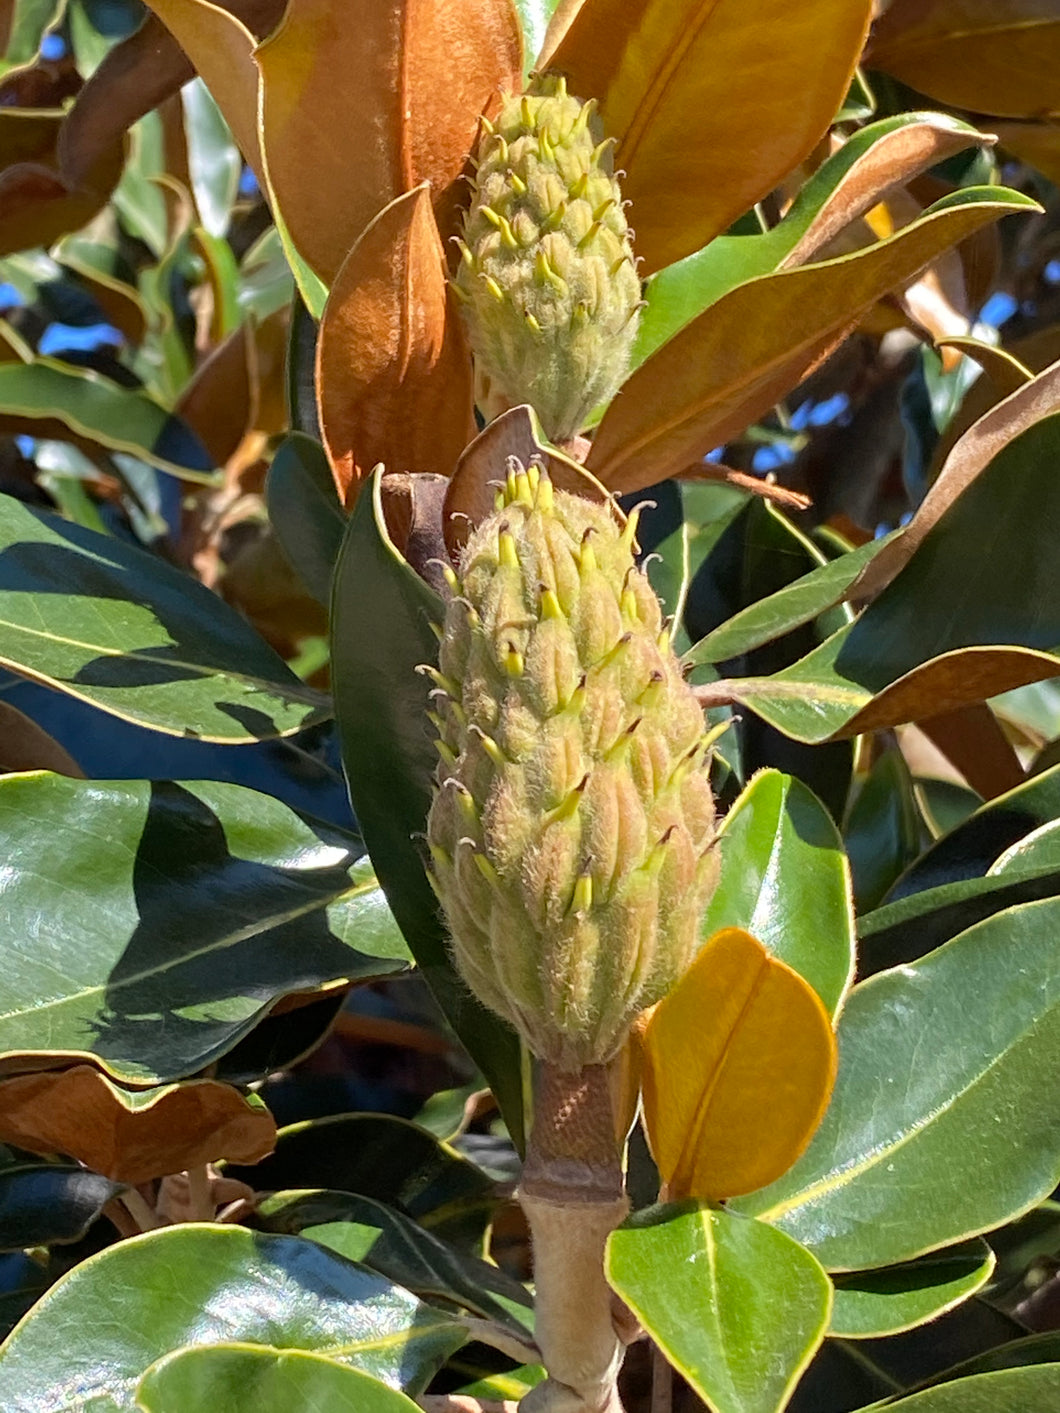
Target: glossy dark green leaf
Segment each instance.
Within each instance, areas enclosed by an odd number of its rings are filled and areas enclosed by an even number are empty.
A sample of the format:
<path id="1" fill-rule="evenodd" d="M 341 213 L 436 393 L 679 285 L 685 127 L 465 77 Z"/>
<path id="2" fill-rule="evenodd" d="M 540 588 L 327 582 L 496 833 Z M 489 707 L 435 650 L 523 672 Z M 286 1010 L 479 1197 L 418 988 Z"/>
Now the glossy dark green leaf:
<path id="1" fill-rule="evenodd" d="M 211 1346 L 189 1346 L 176 1351 L 151 1366 L 136 1387 L 137 1408 L 149 1413 L 189 1413 L 193 1409 L 223 1409 L 225 1413 L 298 1413 L 318 1409 L 333 1413 L 415 1413 L 418 1405 L 399 1391 L 365 1373 L 330 1358 L 300 1350 L 272 1350 L 245 1344 L 228 1343 Z"/>
<path id="2" fill-rule="evenodd" d="M 225 1171 L 263 1190 L 319 1188 L 371 1198 L 389 1206 L 435 1235 L 466 1251 L 478 1249 L 499 1195 L 492 1179 L 448 1145 L 408 1121 L 381 1114 L 360 1113 L 343 1115 L 294 1124 L 280 1131 L 275 1154 L 251 1168 L 228 1167 Z"/>
<path id="3" fill-rule="evenodd" d="M 254 1233 L 234 1227 L 185 1224 L 125 1240 L 84 1262 L 57 1282 L 10 1336 L 0 1352 L 0 1405 L 9 1413 L 71 1413 L 87 1407 L 94 1413 L 133 1413 L 136 1385 L 149 1366 L 178 1347 L 238 1341 L 268 1347 L 302 1349 L 334 1358 L 414 1394 L 420 1391 L 449 1354 L 464 1342 L 466 1332 L 448 1316 L 424 1305 L 408 1292 L 302 1238 Z"/>
<path id="4" fill-rule="evenodd" d="M 994 1267 L 994 1254 L 981 1239 L 904 1264 L 875 1270 L 838 1275 L 834 1278 L 835 1294 L 829 1334 L 835 1337 L 855 1339 L 877 1337 L 901 1332 L 935 1318 L 975 1293 L 990 1277 Z"/>
<path id="5" fill-rule="evenodd" d="M 216 1078 L 232 1084 L 245 1085 L 262 1081 L 271 1075 L 290 1068 L 311 1053 L 327 1036 L 345 1001 L 345 993 L 339 992 L 267 1016 L 256 1024 L 246 1037 L 215 1062 L 212 1072 Z"/>
<path id="6" fill-rule="evenodd" d="M 436 661 L 437 643 L 429 624 L 443 619 L 442 601 L 399 555 L 385 531 L 380 501 L 380 474 L 376 472 L 369 491 L 358 496 L 335 571 L 331 611 L 332 677 L 345 766 L 352 803 L 378 876 L 417 963 L 452 1026 L 493 1088 L 515 1146 L 523 1146 L 521 1047 L 514 1033 L 473 998 L 452 969 L 438 908 L 426 876 L 419 839 L 425 827 L 436 757 L 426 722 L 430 681 L 415 670 L 419 665 Z"/>
<path id="7" fill-rule="evenodd" d="M 735 1203 L 739 1209 L 774 1223 L 804 1243 L 832 1270 L 864 1269 L 909 1259 L 1002 1224 L 1033 1206 L 1060 1181 L 1060 1117 L 1051 1098 L 1060 1082 L 1060 957 L 1055 944 L 1060 902 L 1047 900 L 1003 912 L 970 929 L 918 963 L 874 976 L 853 990 L 839 1021 L 840 1068 L 830 1108 L 805 1154 L 779 1182 Z"/>
<path id="8" fill-rule="evenodd" d="M 73 1164 L 18 1160 L 0 1164 L 0 1252 L 79 1240 L 98 1217 L 106 1204 L 122 1190 L 122 1185 Z"/>
<path id="9" fill-rule="evenodd" d="M 1029 1413 L 1040 1409 L 1042 1413 L 1060 1403 L 1060 1362 L 1002 1371 L 953 1381 L 894 1401 L 887 1400 L 886 1407 L 896 1413 Z"/>
<path id="10" fill-rule="evenodd" d="M 862 783 L 845 820 L 844 840 L 849 858 L 858 913 L 875 908 L 905 868 L 917 858 L 924 846 L 926 830 L 922 822 L 908 767 L 899 749 L 883 752 Z"/>
<path id="11" fill-rule="evenodd" d="M 675 1368 L 716 1413 L 779 1413 L 827 1330 L 832 1298 L 831 1284 L 811 1253 L 776 1230 L 725 1211 L 688 1202 L 635 1213 L 609 1240 L 606 1259 L 607 1279 Z"/>
<path id="12" fill-rule="evenodd" d="M 87 531 L 57 517 L 39 514 L 7 495 L 0 498 L 0 661 L 15 671 L 99 706 L 115 715 L 177 735 L 235 742 L 291 733 L 321 714 L 320 696 L 308 690 L 237 612 L 200 584 L 159 558 L 117 539 Z"/>
<path id="13" fill-rule="evenodd" d="M 872 541 L 813 569 L 772 594 L 766 596 L 736 614 L 694 645 L 683 657 L 688 665 L 722 661 L 742 656 L 789 631 L 812 621 L 841 601 L 845 592 L 889 537 Z"/>
<path id="14" fill-rule="evenodd" d="M 888 901 L 896 901 L 926 889 L 957 881 L 982 877 L 1004 852 L 1035 829 L 1060 817 L 1060 765 L 1036 774 L 1014 789 L 984 804 L 965 821 L 926 852 L 895 886 Z"/>
<path id="15" fill-rule="evenodd" d="M 303 1234 L 341 1255 L 359 1262 L 426 1299 L 440 1297 L 507 1326 L 522 1337 L 533 1323 L 532 1300 L 524 1288 L 495 1265 L 452 1248 L 389 1204 L 352 1193 L 317 1189 L 274 1193 L 257 1206 L 255 1217 L 269 1231 Z"/>
<path id="16" fill-rule="evenodd" d="M 322 440 L 317 404 L 315 370 L 318 335 L 318 324 L 298 295 L 292 303 L 287 355 L 286 376 L 288 407 L 291 431 L 306 434 L 318 443 Z M 336 495 L 334 479 L 328 468 L 332 495 Z"/>
<path id="17" fill-rule="evenodd" d="M 35 773 L 0 780 L 0 816 L 7 850 L 0 904 L 5 959 L 0 970 L 0 1046 L 7 1070 L 36 1069 L 88 1058 L 121 1082 L 148 1085 L 195 1073 L 236 1045 L 283 995 L 338 986 L 342 981 L 391 974 L 406 968 L 407 953 L 356 837 L 310 822 L 269 797 L 231 784 L 130 782 L 106 784 Z"/>
<path id="18" fill-rule="evenodd" d="M 332 575 L 346 528 L 346 515 L 338 499 L 331 471 L 321 444 L 300 432 L 288 436 L 277 449 L 266 480 L 266 496 L 271 522 L 284 551 L 302 581 L 318 601 L 326 606 L 330 601 Z"/>
<path id="19" fill-rule="evenodd" d="M 706 939 L 723 927 L 742 927 L 810 982 L 830 1012 L 835 1013 L 852 979 L 854 967 L 854 924 L 849 873 L 837 828 L 818 799 L 795 778 L 768 769 L 755 777 L 726 815 L 719 834 L 720 880 L 704 918 L 700 934 Z"/>
<path id="20" fill-rule="evenodd" d="M 767 679 L 743 680 L 733 686 L 738 699 L 781 730 L 801 741 L 818 741 L 950 710 L 1020 684 L 1060 673 L 1060 658 L 1052 654 L 1060 639 L 1060 544 L 1051 529 L 1060 513 L 1060 484 L 1050 470 L 1060 457 L 1060 415 L 1038 421 L 1002 449 L 927 534 L 907 565 L 860 617 L 790 667 Z"/>

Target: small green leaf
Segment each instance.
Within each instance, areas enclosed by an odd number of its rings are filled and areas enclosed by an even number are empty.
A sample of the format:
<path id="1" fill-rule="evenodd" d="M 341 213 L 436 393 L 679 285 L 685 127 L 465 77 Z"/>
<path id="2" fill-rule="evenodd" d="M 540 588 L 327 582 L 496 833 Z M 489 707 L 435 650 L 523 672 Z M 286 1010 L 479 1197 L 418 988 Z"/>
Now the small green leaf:
<path id="1" fill-rule="evenodd" d="M 840 1066 L 831 1106 L 805 1155 L 777 1183 L 734 1204 L 803 1241 L 829 1269 L 856 1270 L 907 1260 L 1002 1224 L 1032 1207 L 1060 1181 L 1060 1125 L 1052 1098 L 1060 1082 L 1060 957 L 1055 944 L 1060 902 L 1048 900 L 1005 911 L 968 930 L 918 963 L 875 976 L 853 989 L 838 1023 Z"/>
<path id="2" fill-rule="evenodd" d="M 949 1310 L 981 1288 L 991 1276 L 995 1264 L 993 1252 L 981 1239 L 904 1264 L 881 1269 L 837 1275 L 834 1279 L 835 1297 L 829 1334 L 834 1337 L 854 1339 L 888 1336 L 922 1324 Z"/>
<path id="3" fill-rule="evenodd" d="M 607 1279 L 659 1346 L 669 1361 L 716 1413 L 779 1413 L 824 1336 L 831 1308 L 832 1288 L 825 1273 L 808 1251 L 776 1230 L 721 1209 L 685 1203 L 648 1209 L 631 1217 L 609 1240 L 606 1259 Z"/>
<path id="4" fill-rule="evenodd" d="M 371 1376 L 331 1358 L 301 1350 L 272 1350 L 245 1344 L 227 1343 L 210 1346 L 188 1346 L 171 1353 L 150 1367 L 136 1387 L 136 1407 L 148 1413 L 181 1413 L 210 1409 L 225 1413 L 297 1413 L 317 1409 L 333 1413 L 416 1413 L 418 1405 L 402 1393 Z"/>
<path id="5" fill-rule="evenodd" d="M 876 907 L 898 877 L 923 851 L 925 833 L 908 767 L 900 750 L 891 748 L 881 755 L 861 784 L 848 813 L 844 829 L 844 838 L 852 872 L 855 897 L 859 913 Z"/>
<path id="6" fill-rule="evenodd" d="M 829 814 L 812 793 L 795 778 L 768 769 L 756 775 L 726 815 L 719 833 L 721 876 L 704 918 L 701 934 L 705 939 L 724 926 L 740 927 L 749 932 L 812 985 L 832 1015 L 837 1011 L 852 979 L 854 967 L 854 923 L 849 874 L 839 834 Z M 784 898 L 784 907 L 778 910 L 777 898 Z"/>
<path id="7" fill-rule="evenodd" d="M 238 193 L 242 159 L 225 120 L 201 78 L 196 78 L 181 90 L 188 155 L 188 166 L 192 189 L 203 227 L 213 237 L 223 237 L 227 232 L 233 204 Z"/>
<path id="8" fill-rule="evenodd" d="M 419 1393 L 443 1362 L 467 1338 L 464 1329 L 449 1315 L 421 1304 L 412 1294 L 302 1238 L 261 1234 L 228 1226 L 184 1224 L 125 1240 L 84 1261 L 55 1284 L 12 1333 L 0 1351 L 0 1404 L 7 1413 L 135 1413 L 137 1384 L 148 1368 L 168 1353 L 190 1344 L 204 1346 L 237 1341 L 266 1347 L 291 1348 L 331 1357 L 413 1394 Z"/>

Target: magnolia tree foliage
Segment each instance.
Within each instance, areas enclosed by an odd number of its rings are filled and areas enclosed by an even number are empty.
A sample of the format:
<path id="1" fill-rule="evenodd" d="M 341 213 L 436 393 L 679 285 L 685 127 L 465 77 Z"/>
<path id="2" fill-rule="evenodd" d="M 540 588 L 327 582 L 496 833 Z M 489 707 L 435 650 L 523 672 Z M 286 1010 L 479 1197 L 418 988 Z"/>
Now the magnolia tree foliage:
<path id="1" fill-rule="evenodd" d="M 1046 1413 L 1060 1405 L 1060 694 L 1060 355 L 1056 95 L 1060 8 L 1034 0 L 718 0 L 8 0 L 0 5 L 0 806 L 6 858 L 0 881 L 0 1404 L 6 1412 L 447 1408 L 525 1399 L 527 1413 L 632 1413 L 695 1397 L 716 1413 L 844 1413 L 885 1403 L 911 1413 Z M 344 1112 L 276 1128 L 282 1083 L 370 993 L 398 1009 L 397 1035 L 438 1056 L 420 1113 Z"/>

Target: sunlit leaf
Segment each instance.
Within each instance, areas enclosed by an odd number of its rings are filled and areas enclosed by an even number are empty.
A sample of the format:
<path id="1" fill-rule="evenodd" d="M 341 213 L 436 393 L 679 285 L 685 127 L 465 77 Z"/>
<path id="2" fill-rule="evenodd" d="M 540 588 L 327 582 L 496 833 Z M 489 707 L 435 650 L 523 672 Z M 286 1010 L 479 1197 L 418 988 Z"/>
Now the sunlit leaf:
<path id="1" fill-rule="evenodd" d="M 943 250 L 1010 211 L 1033 208 L 1026 198 L 991 188 L 965 188 L 935 204 L 920 219 L 888 238 L 850 255 L 753 279 L 733 290 L 668 341 L 633 373 L 599 425 L 587 465 L 611 489 L 627 493 L 686 469 L 763 414 L 823 360 L 851 330 L 861 315 L 889 290 L 906 283 Z"/>
<path id="2" fill-rule="evenodd" d="M 317 349 L 318 406 L 323 437 L 341 498 L 351 506 L 364 479 L 378 462 L 395 472 L 428 472 L 450 476 L 464 447 L 474 434 L 471 363 L 458 311 L 448 290 L 444 252 L 433 215 L 428 187 L 422 185 L 388 205 L 365 230 L 337 274 L 321 323 Z"/>
<path id="3" fill-rule="evenodd" d="M 883 11 L 874 28 L 867 61 L 923 93 L 953 106 L 1009 117 L 1037 118 L 1059 110 L 1055 78 L 1060 56 L 1060 18 L 1053 7 L 1038 0 L 990 0 L 990 4 L 967 4 L 965 0 L 894 0 Z"/>
<path id="4" fill-rule="evenodd" d="M 327 1413 L 414 1413 L 418 1406 L 404 1394 L 365 1373 L 318 1354 L 296 1349 L 280 1351 L 246 1344 L 226 1343 L 209 1346 L 193 1345 L 178 1349 L 151 1366 L 136 1387 L 137 1408 L 149 1413 L 187 1413 L 191 1409 L 224 1409 L 226 1413 L 290 1413 L 296 1409 L 326 1408 Z"/>
<path id="5" fill-rule="evenodd" d="M 910 1329 L 940 1315 L 981 1289 L 994 1272 L 995 1258 L 989 1246 L 981 1238 L 901 1265 L 839 1275 L 834 1278 L 835 1294 L 829 1334 L 839 1338 L 877 1338 Z"/>
<path id="6" fill-rule="evenodd" d="M 780 1413 L 825 1334 L 833 1294 L 826 1274 L 808 1251 L 762 1224 L 719 1210 L 685 1204 L 650 1208 L 631 1217 L 608 1241 L 607 1279 L 671 1363 L 715 1413 Z"/>
<path id="7" fill-rule="evenodd" d="M 762 944 L 742 929 L 730 928 L 714 934 L 684 976 L 653 1013 L 644 1033 L 644 1115 L 652 1151 L 669 1196 L 719 1199 L 759 1188 L 787 1169 L 805 1148 L 827 1105 L 835 1073 L 835 1044 L 828 1015 L 815 991 L 794 971 L 771 955 Z"/>
<path id="8" fill-rule="evenodd" d="M 838 1029 L 841 1063 L 831 1107 L 807 1152 L 777 1184 L 738 1202 L 739 1209 L 774 1223 L 809 1246 L 829 1269 L 862 1269 L 906 1260 L 994 1227 L 1029 1209 L 1052 1190 L 1060 1176 L 1060 1125 L 1050 1098 L 1060 1079 L 1060 965 L 1055 940 L 1060 903 L 1051 899 L 997 913 L 918 962 L 879 974 L 855 988 L 845 1006 Z"/>
<path id="9" fill-rule="evenodd" d="M 408 957 L 355 836 L 307 824 L 279 801 L 236 785 L 129 782 L 106 785 L 57 776 L 29 775 L 0 779 L 0 806 L 7 849 L 0 912 L 5 938 L 5 961 L 0 977 L 0 1044 L 6 1074 L 90 1062 L 124 1084 L 152 1085 L 195 1073 L 235 1046 L 285 995 L 331 991 L 351 981 L 405 970 Z"/>
<path id="10" fill-rule="evenodd" d="M 87 1404 L 102 1413 L 134 1413 L 136 1385 L 149 1366 L 170 1352 L 187 1345 L 210 1346 L 235 1340 L 260 1346 L 301 1349 L 331 1357 L 416 1394 L 450 1354 L 464 1342 L 466 1333 L 451 1316 L 423 1305 L 406 1291 L 302 1238 L 255 1233 L 236 1227 L 184 1224 L 123 1241 L 84 1261 L 57 1282 L 10 1336 L 0 1353 L 0 1403 L 7 1413 L 51 1413 Z"/>
<path id="11" fill-rule="evenodd" d="M 702 933 L 707 939 L 724 926 L 743 928 L 812 985 L 831 1014 L 837 1010 L 852 979 L 854 967 L 854 924 L 849 872 L 837 827 L 815 796 L 797 778 L 768 769 L 755 776 L 725 816 L 719 833 L 720 877 L 703 922 Z"/>
<path id="12" fill-rule="evenodd" d="M 519 88 L 522 67 L 521 38 L 514 9 L 504 0 L 390 0 L 357 10 L 357 23 L 349 23 L 346 9 L 330 0 L 291 0 L 279 29 L 255 52 L 262 78 L 262 134 L 270 186 L 295 245 L 322 280 L 330 282 L 362 231 L 386 204 L 425 181 L 430 184 L 439 226 L 445 235 L 452 234 L 455 209 L 465 195 L 460 178 L 484 108 L 498 90 Z M 203 76 L 221 102 L 208 74 Z"/>
<path id="13" fill-rule="evenodd" d="M 623 194 L 630 202 L 637 251 L 649 273 L 698 249 L 761 198 L 808 155 L 829 126 L 849 86 L 872 12 L 869 0 L 806 0 L 796 7 L 782 0 L 761 0 L 751 22 L 740 0 L 646 0 L 631 21 L 628 0 L 595 0 L 578 11 L 548 66 L 567 75 L 571 91 L 583 99 L 598 98 L 605 132 L 618 140 L 617 164 L 624 169 Z"/>

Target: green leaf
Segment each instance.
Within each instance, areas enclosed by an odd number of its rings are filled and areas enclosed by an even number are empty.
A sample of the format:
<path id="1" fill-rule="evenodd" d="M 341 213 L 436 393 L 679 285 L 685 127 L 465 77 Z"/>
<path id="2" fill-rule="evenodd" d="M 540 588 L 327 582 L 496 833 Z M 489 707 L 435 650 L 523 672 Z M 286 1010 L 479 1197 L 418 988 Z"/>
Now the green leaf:
<path id="1" fill-rule="evenodd" d="M 223 237 L 227 231 L 234 202 L 237 197 L 242 166 L 242 159 L 225 120 L 201 78 L 196 78 L 181 90 L 191 186 L 203 227 L 213 237 Z"/>
<path id="2" fill-rule="evenodd" d="M 807 1245 L 830 1270 L 862 1269 L 906 1260 L 999 1225 L 1029 1209 L 1055 1186 L 1060 1176 L 1060 1124 L 1052 1098 L 1060 1081 L 1060 958 L 1055 943 L 1060 903 L 1049 900 L 1006 911 L 968 930 L 920 962 L 875 976 L 853 989 L 839 1021 L 840 1066 L 831 1106 L 806 1153 L 780 1181 L 734 1204 L 740 1209 L 775 1224 Z"/>
<path id="3" fill-rule="evenodd" d="M 237 613 L 192 578 L 143 550 L 30 509 L 10 496 L 0 497 L 0 661 L 11 669 L 131 721 L 171 734 L 220 741 L 244 741 L 292 733 L 320 715 L 320 697 L 299 681 L 282 660 Z"/>
<path id="4" fill-rule="evenodd" d="M 776 1230 L 722 1210 L 685 1202 L 636 1213 L 610 1237 L 605 1260 L 608 1280 L 672 1364 L 716 1413 L 779 1413 L 821 1341 L 831 1312 L 832 1289 L 827 1277 L 811 1254 Z"/>
<path id="5" fill-rule="evenodd" d="M 88 1059 L 119 1081 L 148 1086 L 195 1073 L 233 1047 L 283 996 L 402 971 L 408 956 L 356 837 L 301 818 L 274 799 L 243 787 L 218 783 L 121 782 L 106 784 L 33 773 L 0 779 L 0 821 L 6 848 L 4 885 L 0 897 L 4 958 L 0 973 L 0 1050 L 8 1054 L 8 1072 Z"/>
<path id="6" fill-rule="evenodd" d="M 854 975 L 854 922 L 849 873 L 837 827 L 815 796 L 797 780 L 776 770 L 766 770 L 755 776 L 727 814 L 719 832 L 720 879 L 705 916 L 700 934 L 706 939 L 723 927 L 740 927 L 750 933 L 813 986 L 831 1014 L 837 1010 Z"/>
<path id="7" fill-rule="evenodd" d="M 449 1021 L 493 1089 L 516 1147 L 523 1145 L 522 1072 L 519 1042 L 513 1031 L 474 999 L 453 969 L 437 904 L 427 879 L 418 838 L 425 828 L 436 756 L 426 724 L 430 681 L 415 669 L 437 659 L 437 643 L 429 623 L 441 623 L 444 613 L 440 598 L 406 563 L 387 536 L 380 501 L 379 472 L 356 501 L 335 571 L 331 611 L 332 674 L 336 711 L 352 804 L 379 879 L 419 967 Z"/>
<path id="8" fill-rule="evenodd" d="M 422 1226 L 437 1238 L 449 1241 L 466 1251 L 478 1250 L 499 1197 L 493 1180 L 454 1149 L 408 1121 L 384 1114 L 354 1113 L 293 1124 L 280 1131 L 274 1154 L 252 1168 L 226 1167 L 226 1171 L 264 1190 L 317 1188 L 376 1199 Z"/>
<path id="9" fill-rule="evenodd" d="M 37 356 L 31 363 L 7 362 L 0 364 L 0 412 L 8 418 L 27 418 L 26 431 L 32 432 L 29 422 L 54 419 L 75 434 L 109 449 L 131 453 L 152 465 L 192 481 L 214 484 L 217 478 L 209 454 L 188 425 L 144 392 L 123 387 L 90 368 L 78 368 L 47 356 Z"/>
<path id="10" fill-rule="evenodd" d="M 995 1264 L 993 1252 L 981 1239 L 901 1265 L 839 1275 L 834 1278 L 835 1296 L 829 1333 L 833 1337 L 856 1339 L 890 1335 L 918 1326 L 949 1310 L 981 1288 L 991 1276 Z"/>
<path id="11" fill-rule="evenodd" d="M 59 1242 L 78 1241 L 98 1217 L 106 1203 L 122 1190 L 122 1185 L 76 1165 L 0 1159 L 0 1251 L 12 1251 Z"/>
<path id="12" fill-rule="evenodd" d="M 87 1407 L 94 1413 L 134 1413 L 136 1384 L 148 1368 L 167 1353 L 190 1344 L 208 1345 L 238 1341 L 261 1346 L 300 1349 L 332 1357 L 414 1394 L 419 1392 L 448 1356 L 464 1342 L 466 1332 L 449 1316 L 426 1306 L 400 1288 L 302 1238 L 259 1234 L 233 1227 L 185 1224 L 125 1240 L 86 1260 L 57 1282 L 16 1328 L 0 1351 L 0 1404 L 7 1413 L 74 1413 Z"/>
<path id="13" fill-rule="evenodd" d="M 276 1192 L 259 1203 L 254 1217 L 266 1230 L 304 1235 L 341 1255 L 365 1265 L 424 1298 L 441 1297 L 505 1325 L 522 1338 L 533 1323 L 532 1300 L 524 1288 L 495 1265 L 452 1248 L 393 1207 L 375 1199 L 346 1192 L 318 1190 Z"/>
<path id="14" fill-rule="evenodd" d="M 312 595 L 325 606 L 329 604 L 333 569 L 339 553 L 346 527 L 346 516 L 339 502 L 329 464 L 319 442 L 296 431 L 285 438 L 276 451 L 266 482 L 266 496 L 271 522 L 285 554 Z"/>
<path id="15" fill-rule="evenodd" d="M 817 567 L 739 612 L 697 642 L 683 657 L 687 665 L 720 662 L 742 656 L 796 628 L 811 622 L 841 601 L 846 591 L 889 537 L 875 540 Z"/>
<path id="16" fill-rule="evenodd" d="M 1028 1413 L 1032 1410 L 1045 1410 L 1056 1405 L 1060 1397 L 1060 1363 L 1037 1365 L 960 1379 L 893 1401 L 871 1405 L 873 1409 L 885 1407 L 895 1413 Z"/>
<path id="17" fill-rule="evenodd" d="M 1060 542 L 1051 530 L 1060 512 L 1060 484 L 1050 471 L 1060 457 L 1060 415 L 1038 421 L 1002 449 L 933 526 L 904 569 L 854 623 L 842 628 L 800 661 L 768 678 L 744 679 L 732 684 L 736 698 L 797 741 L 817 742 L 944 712 L 1024 682 L 1060 674 L 1060 658 L 1050 652 L 1060 641 Z M 1011 570 L 1014 564 L 1033 566 L 1033 582 Z"/>
<path id="18" fill-rule="evenodd" d="M 1022 784 L 984 804 L 965 821 L 926 852 L 898 883 L 892 894 L 895 901 L 921 891 L 955 881 L 977 878 L 987 873 L 993 863 L 1009 848 L 1041 825 L 1060 818 L 1060 765 L 1030 777 Z"/>
<path id="19" fill-rule="evenodd" d="M 330 1358 L 300 1350 L 271 1350 L 244 1344 L 230 1343 L 207 1346 L 189 1346 L 175 1351 L 150 1367 L 136 1388 L 136 1406 L 148 1413 L 188 1413 L 192 1410 L 216 1409 L 225 1413 L 295 1413 L 317 1409 L 333 1413 L 416 1413 L 418 1405 L 406 1396 L 369 1375 Z"/>
<path id="20" fill-rule="evenodd" d="M 857 908 L 860 913 L 876 906 L 906 867 L 914 861 L 924 848 L 924 830 L 909 770 L 901 751 L 896 748 L 883 752 L 861 785 L 846 818 L 844 839 L 849 857 Z"/>

